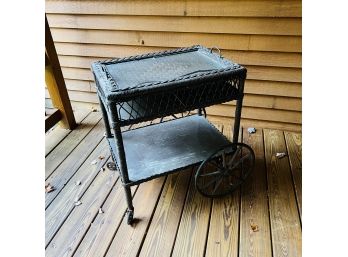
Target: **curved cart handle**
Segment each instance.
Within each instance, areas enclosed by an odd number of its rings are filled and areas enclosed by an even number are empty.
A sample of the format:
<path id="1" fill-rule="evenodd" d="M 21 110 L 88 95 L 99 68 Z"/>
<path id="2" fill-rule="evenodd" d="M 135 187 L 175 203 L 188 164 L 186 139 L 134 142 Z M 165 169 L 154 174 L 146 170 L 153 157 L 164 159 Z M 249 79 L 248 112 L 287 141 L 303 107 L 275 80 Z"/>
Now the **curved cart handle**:
<path id="1" fill-rule="evenodd" d="M 214 47 L 210 48 L 210 53 L 213 53 L 213 50 L 216 49 L 218 51 L 220 58 L 223 58 L 221 54 L 221 53 L 220 49 L 216 46 L 212 46 Z"/>

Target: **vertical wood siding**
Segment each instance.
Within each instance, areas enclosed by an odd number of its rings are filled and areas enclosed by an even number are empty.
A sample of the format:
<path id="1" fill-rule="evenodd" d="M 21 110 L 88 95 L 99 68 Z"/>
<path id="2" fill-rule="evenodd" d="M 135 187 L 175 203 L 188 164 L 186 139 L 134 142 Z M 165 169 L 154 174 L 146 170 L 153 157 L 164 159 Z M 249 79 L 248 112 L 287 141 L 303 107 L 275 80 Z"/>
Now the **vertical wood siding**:
<path id="1" fill-rule="evenodd" d="M 245 87 L 246 94 L 242 114 L 242 124 L 246 126 L 259 126 L 289 130 L 300 130 L 302 117 L 301 113 L 302 49 L 301 1 L 295 0 L 233 0 L 229 1 L 197 0 L 175 1 L 165 0 L 161 1 L 143 0 L 128 1 L 124 0 L 114 1 L 85 1 L 46 0 L 46 12 L 70 97 L 75 108 L 97 107 L 97 99 L 92 75 L 89 67 L 92 61 L 162 50 L 199 44 L 209 47 L 216 46 L 220 48 L 223 56 L 243 65 L 249 70 Z M 209 118 L 216 122 L 233 122 L 234 110 L 229 106 L 235 103 L 228 103 L 208 108 Z"/>

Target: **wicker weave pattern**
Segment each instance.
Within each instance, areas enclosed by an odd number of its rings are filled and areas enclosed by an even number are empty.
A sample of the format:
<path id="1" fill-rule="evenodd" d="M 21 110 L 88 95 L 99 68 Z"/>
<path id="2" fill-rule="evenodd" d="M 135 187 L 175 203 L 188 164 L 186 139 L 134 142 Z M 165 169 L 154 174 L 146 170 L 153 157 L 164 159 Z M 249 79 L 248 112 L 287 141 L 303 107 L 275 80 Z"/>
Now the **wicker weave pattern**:
<path id="1" fill-rule="evenodd" d="M 156 94 L 146 94 L 133 98 L 129 101 L 119 102 L 115 104 L 117 108 L 120 121 L 123 126 L 132 124 L 151 119 L 164 117 L 175 113 L 179 113 L 209 106 L 222 102 L 230 101 L 239 97 L 239 88 L 241 81 L 238 77 L 228 80 L 223 79 L 219 80 L 214 80 L 194 87 L 186 88 L 179 88 L 168 91 L 163 91 Z"/>
<path id="2" fill-rule="evenodd" d="M 242 96 L 244 82 L 246 75 L 246 69 L 220 56 L 201 46 L 192 47 L 154 53 L 92 63 L 92 68 L 95 78 L 98 93 L 107 109 L 117 109 L 119 122 L 123 126 L 187 111 L 237 99 Z"/>

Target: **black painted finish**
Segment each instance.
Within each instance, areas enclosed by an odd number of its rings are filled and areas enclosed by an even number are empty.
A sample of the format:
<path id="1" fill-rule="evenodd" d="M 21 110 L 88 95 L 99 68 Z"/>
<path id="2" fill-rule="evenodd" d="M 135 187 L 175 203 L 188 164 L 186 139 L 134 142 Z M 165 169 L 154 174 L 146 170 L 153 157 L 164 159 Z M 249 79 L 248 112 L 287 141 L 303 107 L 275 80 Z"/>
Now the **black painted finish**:
<path id="1" fill-rule="evenodd" d="M 206 159 L 211 153 L 225 145 L 231 142 L 203 117 L 197 115 L 193 115 L 188 117 L 178 119 L 138 129 L 127 131 L 122 133 L 128 170 L 129 180 L 133 182 L 145 181 L 162 174 L 196 164 Z M 107 139 L 116 158 L 117 162 L 119 162 L 118 152 L 112 137 Z"/>

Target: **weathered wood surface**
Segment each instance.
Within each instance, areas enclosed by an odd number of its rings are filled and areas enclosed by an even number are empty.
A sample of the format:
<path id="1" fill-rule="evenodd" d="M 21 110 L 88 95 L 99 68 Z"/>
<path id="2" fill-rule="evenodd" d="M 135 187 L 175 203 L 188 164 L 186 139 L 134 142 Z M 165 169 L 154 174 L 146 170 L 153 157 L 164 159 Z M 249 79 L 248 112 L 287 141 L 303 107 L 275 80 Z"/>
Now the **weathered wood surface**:
<path id="1" fill-rule="evenodd" d="M 238 256 L 238 237 L 239 223 L 240 201 L 240 190 L 238 189 L 230 195 L 221 198 L 213 199 L 211 215 L 210 214 L 209 231 L 207 241 L 205 256 L 210 257 L 218 256 L 222 256 L 231 257 Z M 230 140 L 232 140 L 233 134 L 233 129 L 231 125 L 226 125 L 226 124 L 221 127 L 217 126 L 224 135 Z M 241 139 L 241 132 L 239 135 L 239 139 Z"/>
<path id="2" fill-rule="evenodd" d="M 286 146 L 283 132 L 278 130 L 273 130 L 265 129 L 264 132 L 265 156 L 267 171 L 267 175 L 269 195 L 269 207 L 271 226 L 272 243 L 273 251 L 273 256 L 301 256 L 302 248 L 302 235 L 300 219 L 295 196 L 294 187 L 292 180 L 290 166 L 288 157 L 286 156 L 280 159 L 276 157 L 276 153 L 286 152 Z"/>
<path id="3" fill-rule="evenodd" d="M 112 191 L 101 208 L 102 208 L 102 213 L 98 213 L 97 216 L 91 225 L 74 255 L 74 257 L 80 256 L 81 257 L 100 257 L 104 256 L 108 249 L 112 241 L 114 236 L 118 229 L 122 221 L 127 208 L 126 199 L 123 187 L 120 180 L 118 180 Z M 136 192 L 137 186 L 131 188 L 133 195 Z"/>
<path id="4" fill-rule="evenodd" d="M 118 175 L 114 171 L 110 171 L 106 169 L 105 172 L 99 171 L 98 175 L 88 190 L 81 199 L 82 204 L 78 206 L 75 206 L 68 218 L 64 223 L 47 247 L 46 252 L 46 257 L 52 256 L 54 257 L 67 256 L 71 256 L 76 249 L 87 230 L 96 216 L 100 207 L 104 202 L 107 196 L 118 179 Z"/>
<path id="5" fill-rule="evenodd" d="M 93 150 L 94 150 L 103 138 L 103 128 L 101 127 L 101 123 L 100 121 L 98 126 L 84 139 L 81 142 L 54 172 L 45 182 L 48 183 L 55 187 L 55 190 L 46 196 L 45 205 L 47 209 L 47 207 L 58 193 L 62 190 L 75 174 L 80 167 L 89 160 L 88 158 Z"/>
<path id="6" fill-rule="evenodd" d="M 280 1 L 278 0 L 250 0 L 225 1 L 221 0 L 215 1 L 211 1 L 207 0 L 201 1 L 190 0 L 186 1 L 165 1 L 161 4 L 157 1 L 152 0 L 148 1 L 137 0 L 133 1 L 79 1 L 75 0 L 70 2 L 55 0 L 50 0 L 46 2 L 46 13 L 53 13 L 91 14 L 133 15 L 187 16 L 208 16 L 247 17 L 301 17 L 301 12 L 302 8 L 301 1 L 287 0 Z"/>
<path id="7" fill-rule="evenodd" d="M 241 201 L 240 224 L 240 236 L 239 257 L 272 257 L 272 253 L 270 233 L 269 214 L 268 208 L 267 185 L 267 178 L 265 166 L 264 152 L 263 135 L 262 129 L 257 128 L 256 133 L 254 134 L 249 134 L 245 128 L 243 131 L 243 143 L 247 144 L 253 148 L 255 155 L 255 169 L 248 179 L 248 181 L 241 188 Z M 257 226 L 257 231 L 253 231 L 252 226 Z"/>
<path id="8" fill-rule="evenodd" d="M 288 132 L 284 132 L 286 141 L 287 149 L 289 155 L 290 165 L 292 173 L 295 189 L 296 197 L 300 215 L 301 220 L 302 218 L 302 134 L 298 133 Z"/>
<path id="9" fill-rule="evenodd" d="M 53 149 L 50 153 L 45 159 L 45 178 L 47 179 L 56 169 L 71 153 L 81 142 L 89 133 L 93 129 L 96 124 L 101 118 L 101 114 L 98 112 L 91 112 L 88 116 L 77 128 L 70 133 L 68 135 L 57 147 Z"/>
<path id="10" fill-rule="evenodd" d="M 159 201 L 153 218 L 149 230 L 146 235 L 144 243 L 139 256 L 145 257 L 146 256 L 157 257 L 155 256 L 161 257 L 170 256 L 170 255 L 180 220 L 190 179 L 191 171 L 192 169 L 171 175 L 169 175 Z"/>
<path id="11" fill-rule="evenodd" d="M 78 170 L 61 190 L 56 190 L 45 195 L 45 202 L 47 207 L 45 215 L 45 229 L 46 243 L 50 241 L 55 233 L 64 222 L 74 207 L 76 202 L 80 200 L 91 184 L 99 173 L 106 162 L 109 158 L 109 155 L 106 143 L 102 141 L 97 147 L 83 165 Z M 105 156 L 105 159 L 99 161 L 97 156 Z M 90 164 L 93 160 L 98 160 L 95 165 Z"/>
<path id="12" fill-rule="evenodd" d="M 49 90 L 53 106 L 59 110 L 60 125 L 65 128 L 70 129 L 74 129 L 77 125 L 69 98 L 67 90 L 61 69 L 59 61 L 52 37 L 50 28 L 45 13 L 45 80 L 48 91 Z M 48 130 L 46 127 L 46 131 Z"/>
<path id="13" fill-rule="evenodd" d="M 55 127 L 45 133 L 45 157 L 72 131 L 58 127 L 56 129 Z M 82 110 L 78 110 L 74 111 L 74 114 L 76 121 L 77 124 L 80 125 L 81 121 L 86 118 L 90 111 L 86 109 L 80 109 Z"/>
<path id="14" fill-rule="evenodd" d="M 140 185 L 135 195 L 133 200 L 133 204 L 135 209 L 134 216 L 135 220 L 132 226 L 127 225 L 126 220 L 126 215 L 120 226 L 107 252 L 106 257 L 117 256 L 136 256 L 138 253 L 142 243 L 145 234 L 151 221 L 152 215 L 156 206 L 159 197 L 166 177 L 161 177 Z"/>
<path id="15" fill-rule="evenodd" d="M 58 167 L 52 175 L 59 181 L 66 181 L 57 190 L 45 195 L 49 203 L 46 212 L 46 256 L 143 256 L 238 256 L 242 257 L 271 256 L 301 256 L 301 228 L 299 196 L 296 185 L 296 173 L 301 180 L 301 134 L 297 133 L 257 129 L 256 134 L 248 134 L 244 128 L 242 140 L 254 149 L 256 157 L 256 167 L 254 172 L 240 190 L 225 198 L 211 200 L 200 195 L 194 187 L 190 171 L 178 173 L 159 178 L 132 188 L 134 200 L 136 223 L 132 226 L 127 226 L 125 217 L 126 203 L 124 190 L 117 172 L 99 169 L 108 161 L 109 152 L 106 142 L 103 138 L 103 126 L 101 121 L 79 142 Z M 231 140 L 233 130 L 231 124 L 218 122 L 213 124 Z M 55 148 L 68 147 L 70 132 Z M 274 156 L 276 152 L 287 152 L 289 157 L 278 159 Z M 106 156 L 96 165 L 90 165 L 99 156 Z M 250 225 L 258 225 L 258 231 L 253 232 Z M 81 205 L 75 206 L 74 201 L 80 199 Z M 87 140 L 93 146 L 89 150 Z M 81 181 L 81 185 L 75 185 L 76 181 Z M 88 156 L 79 158 L 89 151 Z"/>
<path id="16" fill-rule="evenodd" d="M 177 234 L 175 243 L 173 248 L 172 257 L 193 256 L 203 256 L 204 254 L 209 223 L 210 213 L 212 200 L 203 196 L 195 189 L 194 183 L 194 179 L 192 179 L 190 184 L 188 193 Z"/>

